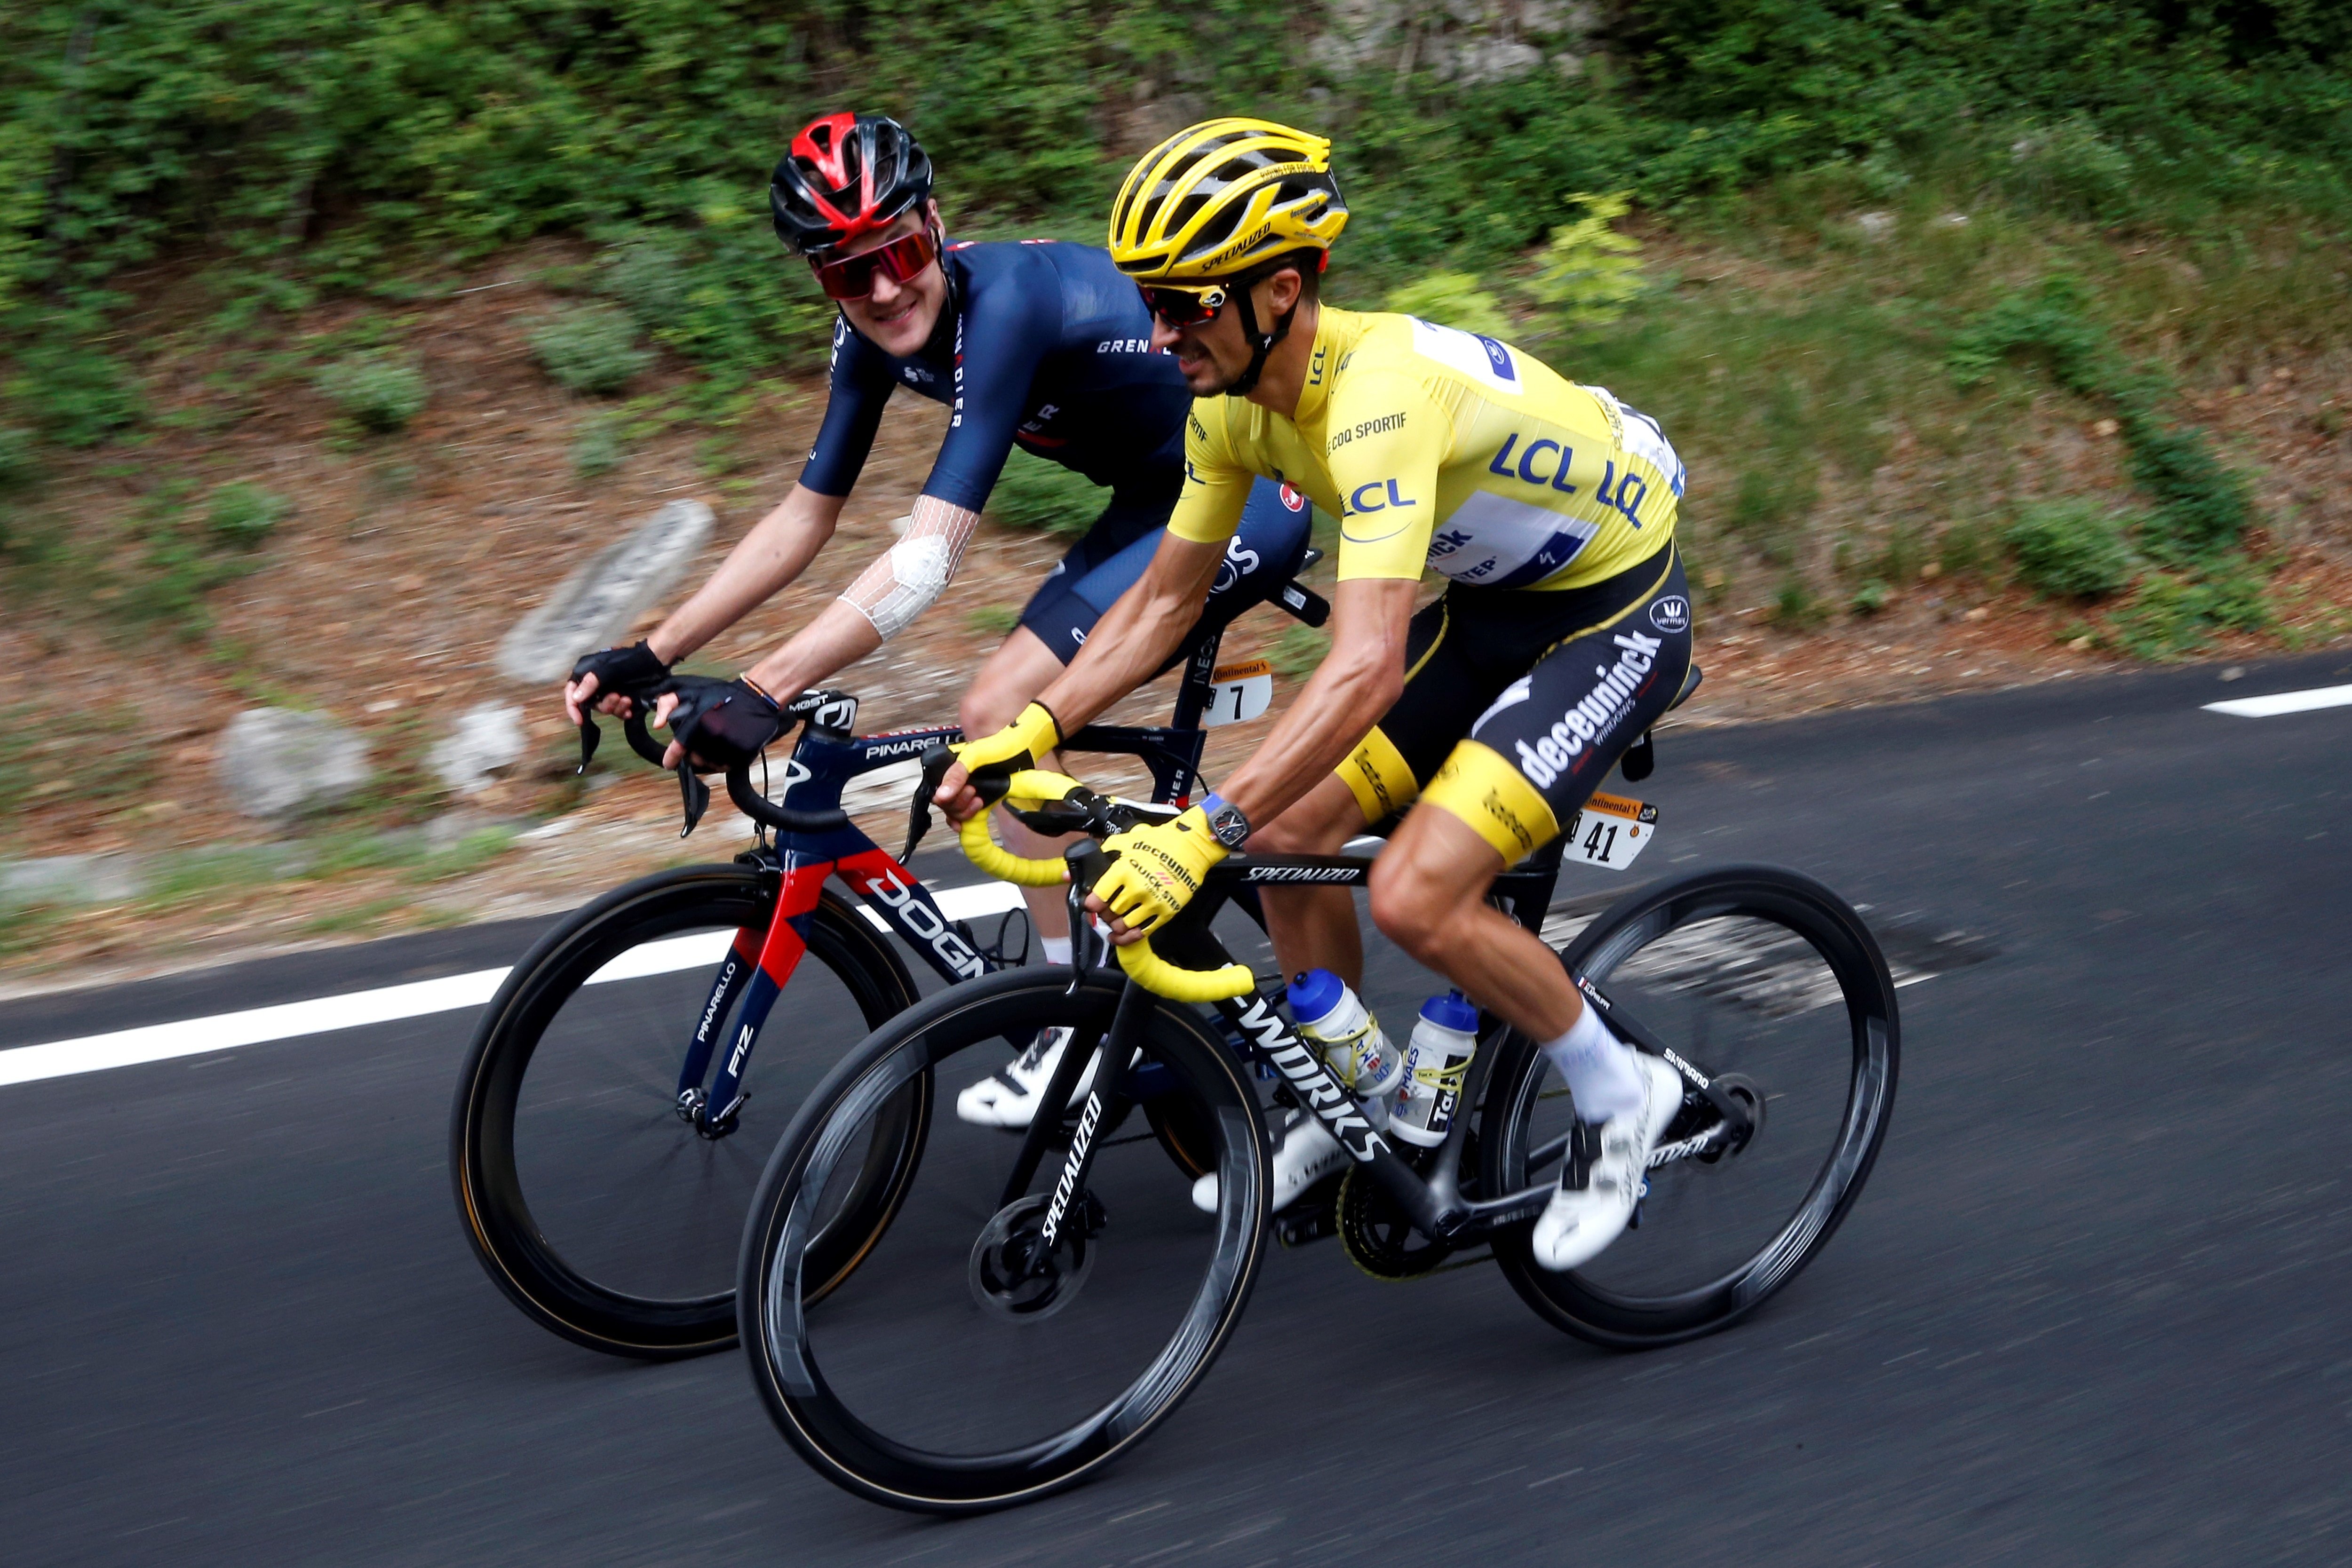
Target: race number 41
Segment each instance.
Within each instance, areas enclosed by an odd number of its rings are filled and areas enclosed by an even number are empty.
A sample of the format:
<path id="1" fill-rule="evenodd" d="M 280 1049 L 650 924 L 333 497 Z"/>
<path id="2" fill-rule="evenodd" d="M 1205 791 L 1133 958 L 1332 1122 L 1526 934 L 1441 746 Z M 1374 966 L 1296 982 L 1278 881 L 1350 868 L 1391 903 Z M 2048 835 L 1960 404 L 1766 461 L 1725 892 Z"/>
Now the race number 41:
<path id="1" fill-rule="evenodd" d="M 1217 665 L 1213 673 L 1213 693 L 1201 721 L 1204 728 L 1245 721 L 1262 715 L 1270 706 L 1273 691 L 1273 664 L 1260 659 Z"/>
<path id="2" fill-rule="evenodd" d="M 1620 870 L 1628 868 L 1655 836 L 1658 809 L 1655 805 L 1604 794 L 1594 794 L 1569 826 L 1567 858 Z"/>

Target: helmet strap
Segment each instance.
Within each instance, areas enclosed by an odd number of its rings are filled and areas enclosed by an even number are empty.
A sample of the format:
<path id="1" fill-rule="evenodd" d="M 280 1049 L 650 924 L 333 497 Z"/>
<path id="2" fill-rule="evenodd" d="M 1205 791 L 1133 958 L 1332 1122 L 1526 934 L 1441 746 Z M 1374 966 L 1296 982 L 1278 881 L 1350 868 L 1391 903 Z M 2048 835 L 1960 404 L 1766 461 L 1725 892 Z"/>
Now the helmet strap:
<path id="1" fill-rule="evenodd" d="M 1256 387 L 1272 349 L 1286 337 L 1296 312 L 1296 302 L 1278 316 L 1271 331 L 1261 331 L 1251 295 L 1257 279 L 1237 287 L 1235 301 L 1244 334 L 1252 348 L 1252 356 L 1246 369 L 1225 391 L 1227 396 L 1244 397 Z"/>

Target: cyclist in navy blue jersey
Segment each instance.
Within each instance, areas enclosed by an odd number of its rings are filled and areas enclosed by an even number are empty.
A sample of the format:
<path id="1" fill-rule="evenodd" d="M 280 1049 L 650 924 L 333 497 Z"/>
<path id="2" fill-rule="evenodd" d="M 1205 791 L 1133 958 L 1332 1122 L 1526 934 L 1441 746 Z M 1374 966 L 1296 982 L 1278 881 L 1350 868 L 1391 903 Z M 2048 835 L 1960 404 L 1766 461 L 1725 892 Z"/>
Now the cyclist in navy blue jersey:
<path id="1" fill-rule="evenodd" d="M 908 132 L 887 117 L 837 113 L 810 123 L 776 167 L 769 194 L 779 237 L 809 261 L 837 309 L 827 413 L 798 484 L 738 545 L 709 580 L 639 645 L 583 658 L 564 695 L 575 722 L 586 705 L 625 712 L 625 689 L 642 689 L 803 573 L 832 534 L 897 388 L 948 405 L 950 426 L 901 537 L 794 636 L 740 676 L 727 738 L 743 742 L 742 714 L 761 715 L 879 647 L 929 606 L 950 582 L 1013 446 L 1077 472 L 1109 491 L 1104 510 L 1032 596 L 1014 627 L 962 694 L 958 719 L 967 734 L 988 734 L 1015 720 L 1076 652 L 1098 616 L 1143 573 L 1184 484 L 1184 423 L 1192 395 L 1171 356 L 1150 351 L 1151 321 L 1139 292 L 1099 248 L 1056 242 L 948 244 L 931 193 L 931 164 Z M 1254 489 L 1194 636 L 1201 637 L 1273 592 L 1297 569 L 1308 542 L 1308 503 L 1299 492 L 1267 479 Z M 1006 1080 L 976 1084 L 958 1105 L 965 1119 L 1025 1125 L 1030 1080 L 1051 1073 L 1052 1055 L 1027 1052 Z M 1033 890 L 1030 912 L 1048 958 L 1068 960 L 1067 921 L 1058 889 Z M 1051 855 L 1051 844 L 1008 820 L 1006 842 L 1026 855 Z M 705 691 L 679 724 L 691 730 L 719 699 Z M 667 723 L 679 699 L 663 696 L 655 721 Z M 1057 736 L 1043 736 L 1036 764 L 1046 767 Z"/>

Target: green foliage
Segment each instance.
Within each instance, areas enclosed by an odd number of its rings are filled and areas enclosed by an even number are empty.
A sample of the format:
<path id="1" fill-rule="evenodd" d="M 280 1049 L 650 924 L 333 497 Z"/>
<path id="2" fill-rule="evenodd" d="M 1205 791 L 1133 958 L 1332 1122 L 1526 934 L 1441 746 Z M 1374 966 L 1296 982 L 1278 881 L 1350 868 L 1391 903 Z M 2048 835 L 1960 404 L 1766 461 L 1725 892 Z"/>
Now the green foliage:
<path id="1" fill-rule="evenodd" d="M 2200 576 L 2157 572 L 2143 576 L 2129 600 L 2108 618 L 2114 640 L 2125 650 L 2141 658 L 2161 659 L 2180 657 L 2202 646 L 2213 626 L 2256 632 L 2270 625 L 2271 616 L 2262 576 L 2250 563 L 2238 560 Z"/>
<path id="2" fill-rule="evenodd" d="M 1009 635 L 1019 624 L 1020 607 L 1012 605 L 988 605 L 976 608 L 966 614 L 967 629 L 983 636 L 1000 637 Z"/>
<path id="3" fill-rule="evenodd" d="M 1385 299 L 1383 308 L 1469 332 L 1499 338 L 1511 336 L 1511 325 L 1497 298 L 1479 287 L 1479 279 L 1470 273 L 1438 272 L 1392 289 Z"/>
<path id="4" fill-rule="evenodd" d="M 570 452 L 574 475 L 584 480 L 593 480 L 619 468 L 625 454 L 622 422 L 608 416 L 595 416 L 581 422 Z"/>
<path id="5" fill-rule="evenodd" d="M 1294 625 L 1286 628 L 1276 642 L 1269 659 L 1277 672 L 1287 679 L 1302 680 L 1308 678 L 1328 652 L 1330 642 L 1329 635 L 1321 629 L 1302 625 Z"/>
<path id="6" fill-rule="evenodd" d="M 315 379 L 316 388 L 346 417 L 363 429 L 383 435 L 402 431 L 421 413 L 429 399 L 429 386 L 421 370 L 411 357 L 388 351 L 369 351 L 343 357 L 321 368 Z"/>
<path id="7" fill-rule="evenodd" d="M 1829 607 L 1814 595 L 1801 579 L 1792 574 L 1784 579 L 1775 594 L 1769 616 L 1774 624 L 1791 630 L 1805 630 L 1819 626 L 1829 616 Z"/>
<path id="8" fill-rule="evenodd" d="M 1855 615 L 1871 617 L 1883 612 L 1890 600 L 1891 591 L 1885 582 L 1874 578 L 1864 582 L 1856 587 L 1850 601 L 1850 607 Z"/>
<path id="9" fill-rule="evenodd" d="M 15 372 L 4 387 L 23 418 L 37 426 L 45 437 L 59 446 L 78 448 L 94 447 L 137 423 L 142 414 L 143 403 L 122 365 L 114 357 L 94 345 L 81 333 L 97 331 L 91 320 L 51 323 L 22 342 L 13 355 Z"/>
<path id="10" fill-rule="evenodd" d="M 1085 477 L 1057 464 L 1014 448 L 987 500 L 987 511 L 1007 526 L 1069 535 L 1082 534 L 1096 520 L 1108 498 L 1106 492 Z"/>
<path id="11" fill-rule="evenodd" d="M 2098 598 L 2120 590 L 2130 580 L 2131 563 L 2116 518 L 2084 500 L 2046 502 L 2030 508 L 2001 535 L 2016 562 L 2020 578 L 2039 592 L 2053 597 L 2084 599 Z"/>
<path id="12" fill-rule="evenodd" d="M 0 492 L 27 486 L 40 471 L 38 460 L 33 449 L 33 438 L 30 431 L 22 426 L 0 424 Z"/>
<path id="13" fill-rule="evenodd" d="M 616 393 L 654 361 L 652 353 L 636 343 L 636 325 L 628 311 L 614 306 L 590 304 L 562 310 L 543 320 L 530 333 L 529 342 L 538 360 L 558 384 L 575 393 L 602 395 Z"/>
<path id="14" fill-rule="evenodd" d="M 1573 224 L 1552 230 L 1529 291 L 1573 330 L 1589 330 L 1618 321 L 1643 289 L 1639 241 L 1611 227 L 1630 210 L 1630 196 L 1622 192 L 1596 197 L 1578 192 L 1566 199 L 1584 206 L 1586 214 Z"/>
<path id="15" fill-rule="evenodd" d="M 239 481 L 222 486 L 213 496 L 208 511 L 208 523 L 214 537 L 235 548 L 250 549 L 262 543 L 291 508 L 287 500 L 252 482 Z"/>

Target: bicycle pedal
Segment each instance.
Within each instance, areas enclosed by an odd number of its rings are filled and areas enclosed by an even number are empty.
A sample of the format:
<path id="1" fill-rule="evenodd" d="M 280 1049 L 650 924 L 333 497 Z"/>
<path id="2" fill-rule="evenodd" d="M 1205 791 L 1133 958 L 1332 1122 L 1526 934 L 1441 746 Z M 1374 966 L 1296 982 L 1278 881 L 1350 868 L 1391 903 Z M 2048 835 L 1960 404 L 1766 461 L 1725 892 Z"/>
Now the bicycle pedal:
<path id="1" fill-rule="evenodd" d="M 1275 1216 L 1274 1226 L 1277 1241 L 1286 1247 L 1299 1247 L 1336 1235 L 1339 1229 L 1336 1207 L 1318 1205 L 1309 1212 L 1300 1213 L 1301 1205 L 1294 1205 L 1291 1209 Z"/>

